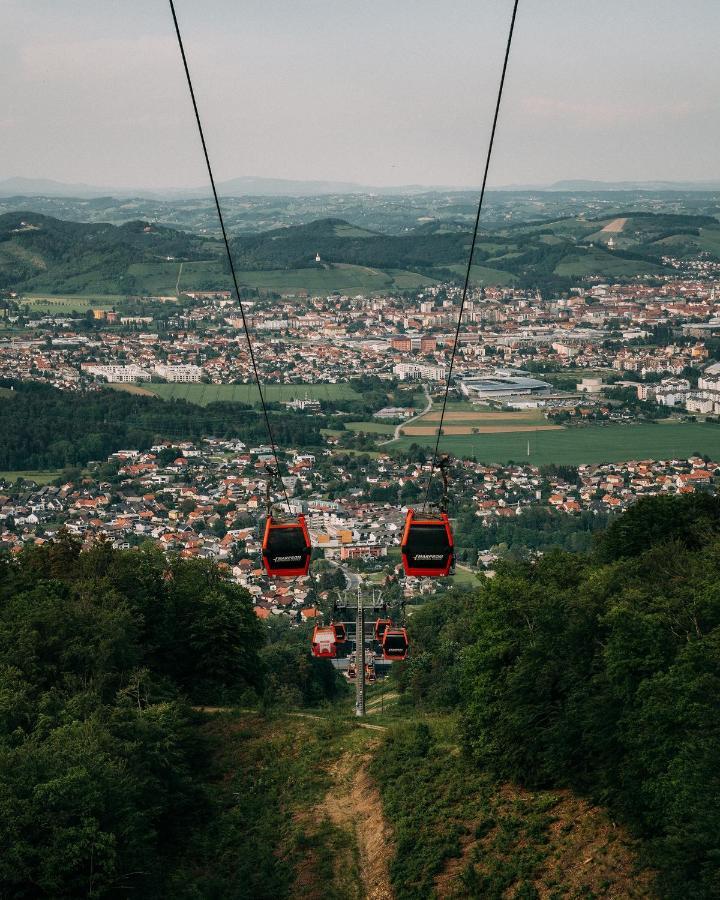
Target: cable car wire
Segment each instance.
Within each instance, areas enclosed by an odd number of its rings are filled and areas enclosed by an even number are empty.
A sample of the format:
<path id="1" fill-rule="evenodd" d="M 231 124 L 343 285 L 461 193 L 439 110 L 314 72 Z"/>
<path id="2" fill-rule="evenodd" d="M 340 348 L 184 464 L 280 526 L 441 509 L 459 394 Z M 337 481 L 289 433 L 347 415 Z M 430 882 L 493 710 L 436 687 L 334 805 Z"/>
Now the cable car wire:
<path id="1" fill-rule="evenodd" d="M 495 136 L 512 42 L 519 0 L 514 0 L 513 8 L 499 85 L 489 141 L 483 177 L 467 266 L 453 346 L 449 364 L 444 395 L 433 458 L 424 501 L 423 510 L 427 506 L 436 465 L 452 375 L 453 367 L 459 339 L 464 308 L 468 291 L 472 264 L 477 237 Z"/>
<path id="2" fill-rule="evenodd" d="M 239 287 L 220 204 L 200 117 L 192 81 L 173 0 L 169 0 L 170 7 L 180 52 L 193 107 L 218 217 L 233 282 L 241 314 L 241 318 L 247 342 L 249 354 L 259 394 L 269 439 L 277 468 L 278 476 L 289 511 L 290 501 L 285 484 L 280 476 L 280 465 L 277 450 L 255 357 L 245 311 L 240 296 Z"/>

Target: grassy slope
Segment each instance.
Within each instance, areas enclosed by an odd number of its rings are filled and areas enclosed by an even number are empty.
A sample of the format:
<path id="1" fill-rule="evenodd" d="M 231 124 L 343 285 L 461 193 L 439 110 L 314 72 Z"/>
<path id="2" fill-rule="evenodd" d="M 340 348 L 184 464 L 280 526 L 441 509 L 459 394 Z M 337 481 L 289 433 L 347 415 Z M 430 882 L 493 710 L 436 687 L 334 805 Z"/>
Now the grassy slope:
<path id="1" fill-rule="evenodd" d="M 226 289 L 231 285 L 217 242 L 156 226 L 146 235 L 141 227 L 85 226 L 44 217 L 42 228 L 56 237 L 57 248 L 39 240 L 40 232 L 0 234 L 0 284 L 5 273 L 21 288 L 74 294 L 149 293 L 171 294 L 179 290 Z M 464 276 L 469 242 L 468 232 L 442 227 L 421 227 L 402 236 L 384 236 L 336 220 L 318 220 L 305 225 L 241 236 L 233 240 L 236 267 L 242 283 L 248 287 L 285 293 L 302 290 L 320 294 L 333 291 L 368 292 L 419 287 L 445 275 L 448 269 Z M 480 237 L 471 277 L 477 283 L 507 285 L 521 277 L 533 279 L 533 271 L 548 276 L 548 264 L 559 277 L 581 278 L 588 275 L 627 277 L 661 272 L 660 255 L 675 249 L 682 253 L 710 252 L 714 258 L 720 258 L 720 227 L 701 217 L 631 216 L 617 239 L 621 248 L 651 255 L 652 261 L 627 259 L 602 249 L 608 235 L 600 229 L 614 217 L 591 221 L 576 218 L 541 224 L 506 227 Z M 322 265 L 313 265 L 315 252 L 321 252 Z M 72 247 L 72 263 L 61 248 Z"/>
<path id="2" fill-rule="evenodd" d="M 214 751 L 209 810 L 168 867 L 167 893 L 182 900 L 210 897 L 243 898 L 352 898 L 389 896 L 390 881 L 396 900 L 437 897 L 536 897 L 539 888 L 545 897 L 616 896 L 647 897 L 648 875 L 636 873 L 635 847 L 602 813 L 567 793 L 529 792 L 497 783 L 469 763 L 459 749 L 454 721 L 449 717 L 428 717 L 397 703 L 397 695 L 387 689 L 382 716 L 377 686 L 368 692 L 369 724 L 386 729 L 361 730 L 349 711 L 349 701 L 337 708 L 314 713 L 261 715 L 242 711 L 205 714 L 198 725 Z"/>
<path id="3" fill-rule="evenodd" d="M 4 480 L 13 484 L 19 478 L 30 480 L 42 485 L 50 483 L 62 475 L 61 470 L 20 470 L 16 471 L 0 471 L 0 481 Z"/>
<path id="4" fill-rule="evenodd" d="M 435 896 L 497 900 L 501 898 L 650 897 L 650 873 L 637 869 L 635 846 L 602 812 L 566 792 L 527 791 L 498 783 L 467 760 L 460 749 L 453 719 L 445 717 L 404 725 L 392 731 L 376 756 L 371 769 L 380 786 L 385 812 L 394 829 L 397 851 L 390 868 L 396 900 L 411 900 Z"/>

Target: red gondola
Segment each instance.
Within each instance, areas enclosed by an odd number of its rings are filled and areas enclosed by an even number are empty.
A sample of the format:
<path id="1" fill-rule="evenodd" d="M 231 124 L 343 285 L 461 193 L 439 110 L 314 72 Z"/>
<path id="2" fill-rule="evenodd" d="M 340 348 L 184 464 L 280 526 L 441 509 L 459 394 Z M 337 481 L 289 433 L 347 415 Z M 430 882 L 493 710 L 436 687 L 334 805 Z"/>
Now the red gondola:
<path id="1" fill-rule="evenodd" d="M 331 627 L 333 628 L 335 635 L 336 642 L 339 644 L 347 642 L 347 631 L 346 627 L 344 623 L 331 623 Z"/>
<path id="2" fill-rule="evenodd" d="M 269 576 L 292 577 L 308 575 L 312 549 L 304 515 L 300 515 L 295 519 L 285 522 L 275 520 L 272 516 L 267 516 L 262 549 L 262 560 L 266 572 Z"/>
<path id="3" fill-rule="evenodd" d="M 320 658 L 335 658 L 337 654 L 337 647 L 334 628 L 331 626 L 324 627 L 320 626 L 315 626 L 313 633 L 311 650 L 313 656 Z"/>
<path id="4" fill-rule="evenodd" d="M 454 541 L 447 514 L 443 512 L 436 516 L 417 513 L 411 509 L 407 513 L 401 548 L 403 566 L 406 575 L 416 577 L 443 577 L 449 574 L 454 559 Z"/>
<path id="5" fill-rule="evenodd" d="M 384 632 L 382 644 L 383 656 L 386 660 L 403 660 L 407 658 L 409 645 L 406 628 L 388 627 Z"/>
<path id="6" fill-rule="evenodd" d="M 347 675 L 348 680 L 356 680 L 357 676 L 357 671 L 356 664 L 354 661 L 348 662 Z"/>
<path id="7" fill-rule="evenodd" d="M 374 637 L 377 642 L 382 642 L 383 637 L 385 630 L 393 624 L 391 619 L 376 619 L 374 627 Z"/>

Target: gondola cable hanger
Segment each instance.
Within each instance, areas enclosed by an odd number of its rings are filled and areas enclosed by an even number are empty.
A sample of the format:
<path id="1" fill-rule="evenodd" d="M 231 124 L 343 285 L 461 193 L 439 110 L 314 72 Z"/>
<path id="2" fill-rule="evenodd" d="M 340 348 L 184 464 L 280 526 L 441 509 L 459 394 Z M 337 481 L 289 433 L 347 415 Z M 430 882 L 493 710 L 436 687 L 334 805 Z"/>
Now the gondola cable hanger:
<path id="1" fill-rule="evenodd" d="M 408 509 L 401 544 L 401 556 L 405 575 L 413 577 L 446 577 L 451 573 L 455 558 L 455 550 L 453 534 L 447 511 L 448 503 L 448 459 L 444 456 L 438 461 L 439 450 L 456 352 L 459 341 L 463 313 L 468 291 L 475 248 L 504 86 L 519 0 L 514 1 L 490 135 L 482 183 L 472 237 L 460 306 L 448 370 L 436 441 L 422 510 Z M 427 512 L 431 489 L 436 468 L 441 470 L 444 486 L 438 515 Z"/>

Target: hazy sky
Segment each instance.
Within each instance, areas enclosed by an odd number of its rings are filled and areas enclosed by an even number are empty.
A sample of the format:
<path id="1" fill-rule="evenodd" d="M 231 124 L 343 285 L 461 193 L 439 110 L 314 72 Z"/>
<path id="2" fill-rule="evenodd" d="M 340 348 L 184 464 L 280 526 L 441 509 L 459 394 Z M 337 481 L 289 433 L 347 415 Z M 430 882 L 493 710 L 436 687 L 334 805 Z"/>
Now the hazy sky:
<path id="1" fill-rule="evenodd" d="M 511 0 L 175 0 L 217 179 L 243 175 L 353 181 L 368 184 L 479 184 L 511 8 Z M 561 179 L 653 180 L 720 179 L 720 52 L 720 3 L 713 0 L 521 0 L 491 173 L 492 184 L 545 183 Z M 195 187 L 207 181 L 166 0 L 0 0 L 0 178 L 19 175 L 113 186 Z"/>

